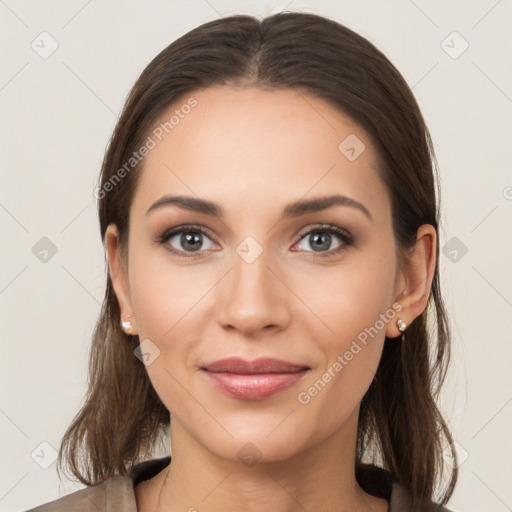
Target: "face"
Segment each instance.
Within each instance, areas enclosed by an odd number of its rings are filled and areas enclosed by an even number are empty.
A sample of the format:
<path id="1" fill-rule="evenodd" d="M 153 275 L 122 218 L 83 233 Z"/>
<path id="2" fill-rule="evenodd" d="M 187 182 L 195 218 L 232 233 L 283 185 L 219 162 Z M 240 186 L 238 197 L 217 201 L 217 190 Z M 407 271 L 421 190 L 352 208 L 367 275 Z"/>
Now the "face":
<path id="1" fill-rule="evenodd" d="M 376 372 L 386 333 L 396 322 L 401 279 L 392 229 L 390 199 L 376 168 L 377 155 L 365 130 L 324 101 L 290 91 L 270 91 L 257 88 L 231 88 L 218 86 L 192 94 L 198 104 L 145 156 L 141 177 L 131 205 L 127 268 L 113 278 L 122 313 L 133 316 L 136 332 L 150 354 L 147 370 L 156 392 L 171 413 L 171 423 L 194 442 L 213 453 L 232 460 L 240 456 L 240 449 L 256 450 L 262 460 L 282 460 L 307 449 L 354 425 L 359 405 Z M 215 214 L 190 208 L 199 198 L 216 204 Z M 291 204 L 339 195 L 337 202 L 298 207 Z M 165 196 L 181 196 L 190 198 L 189 209 L 173 201 L 159 201 Z M 275 358 L 280 364 L 245 365 L 260 358 Z M 227 358 L 242 358 L 225 364 L 211 364 Z M 167 121 L 178 105 L 161 117 Z"/>

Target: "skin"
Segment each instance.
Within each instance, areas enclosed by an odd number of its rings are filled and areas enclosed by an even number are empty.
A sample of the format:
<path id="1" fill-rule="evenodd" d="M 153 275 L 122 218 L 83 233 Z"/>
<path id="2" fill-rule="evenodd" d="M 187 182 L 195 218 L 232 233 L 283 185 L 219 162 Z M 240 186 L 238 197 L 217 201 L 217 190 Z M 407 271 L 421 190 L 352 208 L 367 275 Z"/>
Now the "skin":
<path id="1" fill-rule="evenodd" d="M 110 225 L 105 237 L 110 273 L 123 316 L 131 315 L 132 333 L 157 345 L 160 355 L 146 368 L 154 388 L 171 414 L 172 462 L 168 479 L 162 489 L 167 469 L 135 487 L 139 511 L 155 511 L 159 500 L 161 511 L 189 510 L 191 506 L 200 511 L 303 511 L 388 511 L 388 501 L 365 493 L 357 484 L 354 473 L 358 410 L 361 400 L 373 378 L 379 362 L 385 337 L 398 337 L 397 317 L 408 324 L 426 308 L 435 264 L 436 232 L 427 224 L 418 229 L 416 246 L 399 262 L 392 229 L 390 198 L 376 168 L 377 155 L 367 133 L 355 122 L 323 100 L 299 94 L 292 90 L 271 91 L 253 87 L 216 86 L 193 94 L 199 104 L 145 157 L 140 181 L 131 206 L 128 260 L 119 252 L 117 227 Z M 247 358 L 272 357 L 306 365 L 311 369 L 302 381 L 263 400 L 249 401 L 225 396 L 211 385 L 199 368 L 203 363 L 230 356 Z M 298 402 L 298 393 L 309 389 L 350 347 L 353 339 L 399 302 L 403 308 L 306 405 Z M 289 219 L 282 218 L 283 207 L 293 201 L 329 195 L 337 192 L 364 204 L 372 219 L 355 207 L 339 206 Z M 225 210 L 223 219 L 166 205 L 146 215 L 151 205 L 165 194 L 185 195 L 215 201 Z M 166 244 L 193 257 L 178 257 L 154 241 L 168 229 L 186 224 L 200 225 L 208 231 L 198 252 L 191 251 L 175 234 Z M 313 233 L 300 240 L 300 234 L 323 223 L 346 229 L 355 241 L 335 255 L 334 250 L 345 243 L 334 233 L 321 251 L 313 251 Z M 349 134 L 355 134 L 367 147 L 355 161 L 349 161 L 337 148 Z M 264 251 L 250 264 L 235 250 L 247 236 L 252 236 Z M 257 448 L 259 461 L 249 468 L 236 454 L 249 442 Z M 169 119 L 176 105 L 161 117 Z"/>

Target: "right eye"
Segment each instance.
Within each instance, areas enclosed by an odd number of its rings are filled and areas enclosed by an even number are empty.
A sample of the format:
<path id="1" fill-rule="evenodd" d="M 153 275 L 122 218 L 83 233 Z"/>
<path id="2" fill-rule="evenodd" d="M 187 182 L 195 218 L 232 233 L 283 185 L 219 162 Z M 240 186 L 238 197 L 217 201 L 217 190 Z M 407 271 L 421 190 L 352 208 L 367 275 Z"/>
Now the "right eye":
<path id="1" fill-rule="evenodd" d="M 182 226 L 165 232 L 158 240 L 166 249 L 180 257 L 185 257 L 196 256 L 199 254 L 193 254 L 204 250 L 211 249 L 214 244 L 207 235 L 205 230 L 197 226 Z M 210 246 L 205 249 L 201 249 L 205 241 L 205 239 L 210 241 Z"/>

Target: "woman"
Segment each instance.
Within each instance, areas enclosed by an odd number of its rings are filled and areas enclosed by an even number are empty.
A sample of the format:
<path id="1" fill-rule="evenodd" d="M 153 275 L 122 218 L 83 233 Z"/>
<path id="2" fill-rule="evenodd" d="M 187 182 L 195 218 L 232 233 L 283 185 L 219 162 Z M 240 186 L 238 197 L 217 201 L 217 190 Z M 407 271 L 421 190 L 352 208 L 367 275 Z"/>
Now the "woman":
<path id="1" fill-rule="evenodd" d="M 443 511 L 458 478 L 451 434 L 435 402 L 449 359 L 450 340 L 439 280 L 438 209 L 435 184 L 435 158 L 429 133 L 409 86 L 385 56 L 365 39 L 334 21 L 313 14 L 282 13 L 260 20 L 242 15 L 209 22 L 187 33 L 161 52 L 145 69 L 131 91 L 108 148 L 96 194 L 108 268 L 106 295 L 93 340 L 87 401 L 64 436 L 58 457 L 87 488 L 33 510 L 246 511 Z M 161 435 L 170 436 L 172 456 L 149 459 Z M 453 457 L 449 473 L 443 465 L 443 452 Z"/>

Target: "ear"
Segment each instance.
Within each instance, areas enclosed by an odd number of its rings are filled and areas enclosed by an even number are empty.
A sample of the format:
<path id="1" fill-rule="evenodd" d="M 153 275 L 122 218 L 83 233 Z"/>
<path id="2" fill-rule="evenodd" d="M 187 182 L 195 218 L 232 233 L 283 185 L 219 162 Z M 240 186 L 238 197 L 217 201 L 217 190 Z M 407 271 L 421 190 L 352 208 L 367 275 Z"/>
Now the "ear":
<path id="1" fill-rule="evenodd" d="M 120 251 L 119 236 L 118 230 L 116 224 L 110 224 L 107 228 L 105 235 L 105 245 L 108 259 L 109 273 L 118 302 L 122 321 L 128 316 L 132 327 L 123 329 L 128 335 L 136 335 L 137 331 L 135 318 L 131 301 L 127 264 Z"/>
<path id="2" fill-rule="evenodd" d="M 396 319 L 401 319 L 407 326 L 417 317 L 421 315 L 427 306 L 436 264 L 436 256 L 437 238 L 435 228 L 428 223 L 418 227 L 416 243 L 404 256 L 403 265 L 400 274 L 400 288 L 397 294 L 397 301 L 402 307 L 397 314 Z M 401 335 L 396 321 L 387 323 L 386 336 L 391 338 Z"/>

